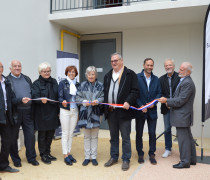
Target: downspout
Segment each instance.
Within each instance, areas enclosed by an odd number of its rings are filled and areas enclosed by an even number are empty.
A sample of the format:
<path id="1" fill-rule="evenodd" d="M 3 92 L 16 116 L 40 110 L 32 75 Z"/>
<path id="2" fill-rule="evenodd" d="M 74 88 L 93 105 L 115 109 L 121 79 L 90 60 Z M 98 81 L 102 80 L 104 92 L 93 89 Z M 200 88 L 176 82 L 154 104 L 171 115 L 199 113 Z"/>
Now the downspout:
<path id="1" fill-rule="evenodd" d="M 66 30 L 61 30 L 61 51 L 63 51 L 64 47 L 64 33 L 66 33 L 70 35 L 75 36 L 75 37 L 80 38 L 80 36 L 79 35 Z"/>

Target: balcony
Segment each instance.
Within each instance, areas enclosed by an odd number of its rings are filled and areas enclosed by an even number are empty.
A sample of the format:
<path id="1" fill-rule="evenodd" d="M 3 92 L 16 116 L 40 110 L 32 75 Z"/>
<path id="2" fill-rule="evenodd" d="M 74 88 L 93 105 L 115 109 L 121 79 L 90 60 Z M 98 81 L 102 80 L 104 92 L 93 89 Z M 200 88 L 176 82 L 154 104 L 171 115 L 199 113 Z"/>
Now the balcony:
<path id="1" fill-rule="evenodd" d="M 66 27 L 78 33 L 83 34 L 101 33 L 112 32 L 121 32 L 127 29 L 161 26 L 170 26 L 186 24 L 199 23 L 204 23 L 205 14 L 209 4 L 209 0 L 175 0 L 177 1 L 166 0 L 102 0 L 51 0 L 51 8 L 52 12 L 49 15 L 49 20 L 55 23 Z"/>
<path id="2" fill-rule="evenodd" d="M 58 12 L 78 10 L 78 9 L 82 10 L 97 9 L 102 8 L 106 8 L 122 6 L 126 6 L 133 5 L 137 3 L 153 1 L 159 2 L 168 1 L 177 1 L 175 0 L 51 0 L 51 8 L 50 12 L 53 13 Z"/>

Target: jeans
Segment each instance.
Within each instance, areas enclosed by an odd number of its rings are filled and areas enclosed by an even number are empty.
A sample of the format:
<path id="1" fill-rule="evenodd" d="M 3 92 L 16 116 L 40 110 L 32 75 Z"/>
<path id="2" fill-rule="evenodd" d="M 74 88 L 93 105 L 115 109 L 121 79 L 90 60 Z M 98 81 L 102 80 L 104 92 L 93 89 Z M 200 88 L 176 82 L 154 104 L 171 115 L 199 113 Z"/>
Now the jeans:
<path id="1" fill-rule="evenodd" d="M 21 161 L 20 157 L 18 153 L 18 146 L 17 142 L 19 135 L 19 130 L 20 126 L 22 126 L 24 137 L 24 142 L 26 149 L 26 155 L 28 162 L 31 162 L 35 160 L 36 159 L 35 142 L 35 135 L 34 126 L 34 122 L 31 118 L 31 108 L 29 109 L 18 109 L 18 123 L 14 126 L 13 127 L 13 137 L 11 146 L 10 151 L 10 155 L 14 163 L 20 163 Z"/>
<path id="2" fill-rule="evenodd" d="M 108 119 L 108 123 L 110 132 L 111 140 L 110 138 L 111 147 L 110 154 L 112 159 L 118 160 L 119 154 L 119 131 L 120 131 L 122 138 L 122 160 L 124 161 L 128 161 L 129 163 L 131 156 L 131 144 L 130 140 L 131 126 L 131 119 L 120 119 L 117 115 L 116 110 L 109 112 Z"/>
<path id="3" fill-rule="evenodd" d="M 78 110 L 77 108 L 73 109 L 71 107 L 70 111 L 62 108 L 60 108 L 60 119 L 62 131 L 62 148 L 63 154 L 67 154 L 71 152 L 72 142 L 73 135 L 75 127 L 77 123 L 78 115 Z"/>
<path id="4" fill-rule="evenodd" d="M 139 156 L 144 156 L 143 145 L 143 141 L 142 136 L 143 138 L 143 133 L 144 125 L 146 120 L 142 114 L 141 116 L 137 116 L 136 121 L 136 149 L 138 153 Z M 156 150 L 156 129 L 157 119 L 152 119 L 148 117 L 147 120 L 149 136 L 149 153 L 148 151 L 149 156 L 154 155 L 154 154 Z"/>
<path id="5" fill-rule="evenodd" d="M 164 121 L 165 131 L 164 135 L 165 139 L 165 149 L 171 151 L 172 145 L 172 135 L 171 130 L 170 115 L 170 111 L 168 111 L 168 113 L 164 115 L 163 114 Z"/>

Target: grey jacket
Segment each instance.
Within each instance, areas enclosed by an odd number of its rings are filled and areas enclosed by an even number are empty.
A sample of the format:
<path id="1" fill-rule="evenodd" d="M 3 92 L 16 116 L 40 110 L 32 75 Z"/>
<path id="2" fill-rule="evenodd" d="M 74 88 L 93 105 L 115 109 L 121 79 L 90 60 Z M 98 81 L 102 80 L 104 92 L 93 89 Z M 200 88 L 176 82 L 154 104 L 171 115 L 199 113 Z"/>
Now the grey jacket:
<path id="1" fill-rule="evenodd" d="M 167 103 L 170 108 L 170 115 L 171 125 L 177 127 L 190 127 L 193 123 L 193 105 L 196 91 L 194 83 L 190 76 L 186 76 L 178 86 L 174 94 L 173 98 L 167 100 Z"/>
<path id="2" fill-rule="evenodd" d="M 76 97 L 76 102 L 82 102 L 85 100 L 89 101 L 98 100 L 99 103 L 102 103 L 104 100 L 103 84 L 100 82 L 96 80 L 96 81 L 93 87 L 90 82 L 86 81 L 82 82 L 78 88 L 77 94 Z M 102 114 L 101 110 L 100 105 L 94 106 L 89 106 L 87 107 L 80 104 L 81 106 L 80 108 L 78 126 L 81 128 L 85 128 L 89 129 L 94 128 L 98 128 L 100 125 L 100 115 Z"/>

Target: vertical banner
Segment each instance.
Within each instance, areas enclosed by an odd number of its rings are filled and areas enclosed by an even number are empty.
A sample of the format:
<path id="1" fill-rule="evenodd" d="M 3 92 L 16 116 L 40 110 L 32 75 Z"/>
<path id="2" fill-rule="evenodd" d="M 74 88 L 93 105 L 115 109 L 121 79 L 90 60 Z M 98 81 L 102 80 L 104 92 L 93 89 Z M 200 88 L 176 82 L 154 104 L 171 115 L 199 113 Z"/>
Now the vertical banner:
<path id="1" fill-rule="evenodd" d="M 205 117 L 202 117 L 202 121 L 204 122 L 206 120 L 210 118 L 210 4 L 209 6 L 206 13 L 204 28 L 204 62 L 204 80 L 205 98 L 205 104 L 205 106 L 203 102 L 203 107 L 203 111 L 206 111 L 201 113 L 204 114 Z"/>
<path id="2" fill-rule="evenodd" d="M 79 78 L 79 59 L 78 54 L 75 54 L 61 51 L 57 51 L 57 55 L 56 72 L 57 73 L 56 78 L 58 83 L 66 78 L 65 71 L 66 67 L 72 65 L 76 67 L 78 71 L 78 76 L 76 78 L 78 82 Z M 56 128 L 55 137 L 57 139 L 61 137 L 61 128 L 60 126 L 57 130 Z M 80 133 L 80 130 L 77 125 L 74 131 L 74 135 Z"/>

